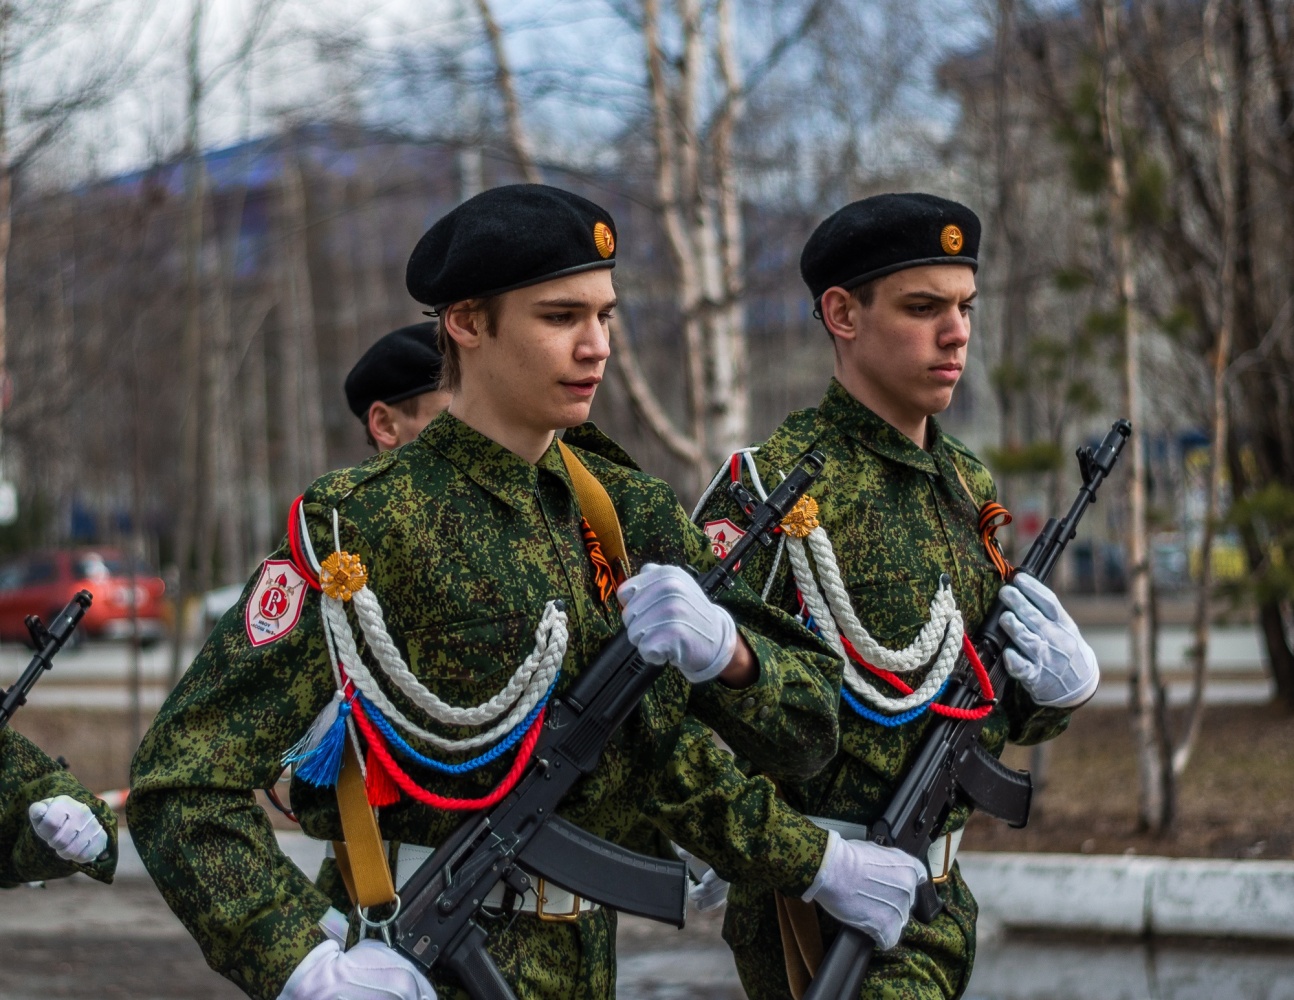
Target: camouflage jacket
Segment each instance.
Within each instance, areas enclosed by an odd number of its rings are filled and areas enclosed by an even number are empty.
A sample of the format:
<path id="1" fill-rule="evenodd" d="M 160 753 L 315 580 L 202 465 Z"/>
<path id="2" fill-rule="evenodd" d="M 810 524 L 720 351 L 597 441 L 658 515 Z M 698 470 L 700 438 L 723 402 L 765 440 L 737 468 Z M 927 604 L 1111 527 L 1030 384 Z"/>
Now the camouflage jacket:
<path id="1" fill-rule="evenodd" d="M 969 635 L 974 633 L 1001 586 L 978 534 L 978 509 L 997 495 L 990 473 L 967 448 L 930 421 L 929 447 L 924 451 L 849 394 L 834 378 L 819 408 L 792 413 L 756 453 L 756 465 L 768 488 L 807 451 L 817 449 L 826 455 L 826 470 L 810 492 L 820 505 L 818 517 L 833 545 L 847 592 L 862 624 L 878 642 L 892 649 L 908 645 L 926 620 L 942 574 L 948 574 Z M 806 813 L 865 823 L 874 820 L 891 796 L 931 719 L 928 711 L 908 724 L 889 729 L 861 718 L 842 702 L 840 709 L 841 750 L 833 761 L 809 781 L 783 783 L 789 801 Z M 981 737 L 987 748 L 999 755 L 1006 741 L 1031 744 L 1055 737 L 1068 725 L 1069 712 L 1037 707 L 1017 684 L 1010 682 Z M 740 512 L 723 489 L 716 489 L 698 518 L 712 537 L 743 523 Z M 769 603 L 790 612 L 798 611 L 795 581 L 784 556 L 768 594 Z M 772 568 L 773 555 L 763 549 L 743 573 L 750 587 L 762 589 Z M 963 807 L 950 816 L 948 830 L 963 826 L 967 813 Z"/>
<path id="2" fill-rule="evenodd" d="M 92 794 L 66 770 L 18 732 L 8 727 L 0 730 L 0 886 L 9 887 L 26 882 L 58 878 L 81 872 L 101 882 L 111 883 L 116 868 L 118 844 L 116 817 L 108 806 Z M 109 835 L 109 855 L 103 860 L 79 865 L 62 859 L 34 833 L 27 810 L 33 803 L 59 795 L 67 795 L 90 806 Z"/>
<path id="3" fill-rule="evenodd" d="M 563 691 L 620 626 L 617 606 L 600 602 L 567 473 L 555 445 L 533 466 L 450 416 L 442 414 L 411 444 L 315 482 L 304 497 L 312 543 L 321 560 L 334 550 L 332 511 L 338 510 L 341 548 L 361 557 L 391 633 L 414 674 L 451 704 L 478 704 L 495 693 L 530 649 L 541 610 L 550 598 L 566 601 L 570 638 L 557 692 Z M 280 759 L 334 694 L 316 593 L 306 597 L 296 627 L 254 645 L 244 615 L 256 578 L 215 630 L 148 732 L 134 760 L 128 814 L 136 845 L 165 898 L 203 948 L 209 963 L 254 997 L 274 998 L 303 955 L 325 939 L 316 924 L 329 902 L 281 853 L 250 790 L 273 783 L 281 769 Z M 711 862 L 730 878 L 752 879 L 799 894 L 810 884 L 820 863 L 826 837 L 776 799 L 771 781 L 745 779 L 702 726 L 684 723 L 691 713 L 717 729 L 731 746 L 773 773 L 806 777 L 834 755 L 837 739 L 833 657 L 810 633 L 740 584 L 725 599 L 760 664 L 758 683 L 738 691 L 716 683 L 692 689 L 674 669 L 665 672 L 611 743 L 596 771 L 576 787 L 559 812 L 593 833 L 639 850 L 661 851 L 666 836 Z M 606 488 L 618 511 L 631 561 L 703 565 L 713 558 L 702 532 L 690 523 L 667 485 L 643 474 L 590 424 L 564 438 Z M 405 799 L 380 811 L 381 833 L 392 841 L 436 845 L 464 819 Z M 305 833 L 329 840 L 341 834 L 334 793 L 294 779 L 291 799 Z M 496 785 L 514 757 L 511 753 L 479 771 L 435 778 L 432 791 L 453 796 L 477 797 Z M 393 686 L 386 691 L 405 714 L 425 719 Z"/>

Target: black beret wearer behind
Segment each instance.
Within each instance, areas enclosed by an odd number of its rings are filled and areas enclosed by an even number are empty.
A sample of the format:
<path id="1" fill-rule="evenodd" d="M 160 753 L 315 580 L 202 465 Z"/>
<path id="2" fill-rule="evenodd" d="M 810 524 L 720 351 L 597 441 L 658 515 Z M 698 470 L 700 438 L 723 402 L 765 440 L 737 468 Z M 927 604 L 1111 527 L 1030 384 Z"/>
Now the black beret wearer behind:
<path id="1" fill-rule="evenodd" d="M 406 284 L 412 297 L 438 311 L 455 302 L 493 295 L 591 269 L 615 267 L 615 225 L 608 211 L 577 195 L 547 185 L 519 184 L 489 189 L 459 205 L 434 224 L 415 246 L 407 267 Z"/>
<path id="2" fill-rule="evenodd" d="M 806 243 L 800 261 L 801 274 L 818 308 L 823 292 L 837 285 L 849 290 L 874 279 L 908 268 L 938 264 L 966 265 L 976 270 L 981 231 L 980 220 L 972 210 L 954 201 L 923 193 L 899 193 L 874 196 L 849 204 L 821 223 Z"/>
<path id="3" fill-rule="evenodd" d="M 346 377 L 344 388 L 349 407 L 362 421 L 366 419 L 373 402 L 395 403 L 437 389 L 443 360 L 437 345 L 437 325 L 431 321 L 403 327 L 383 336 L 364 353 Z"/>

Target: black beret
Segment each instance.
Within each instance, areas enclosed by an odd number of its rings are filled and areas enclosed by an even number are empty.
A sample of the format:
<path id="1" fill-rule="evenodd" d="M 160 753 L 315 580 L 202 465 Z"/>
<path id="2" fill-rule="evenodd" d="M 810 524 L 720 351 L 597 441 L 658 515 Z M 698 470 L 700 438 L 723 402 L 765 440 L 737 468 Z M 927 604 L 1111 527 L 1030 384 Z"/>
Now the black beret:
<path id="1" fill-rule="evenodd" d="M 936 264 L 968 265 L 975 270 L 982 227 L 976 214 L 964 205 L 933 195 L 917 193 L 880 194 L 849 204 L 822 222 L 807 241 L 800 259 L 801 273 L 816 305 L 827 288 L 835 286 L 851 289 L 868 281 L 907 268 Z"/>
<path id="2" fill-rule="evenodd" d="M 615 225 L 608 211 L 577 195 L 547 185 L 519 184 L 492 188 L 464 202 L 437 221 L 420 239 L 407 263 L 406 286 L 413 298 L 439 311 L 452 303 L 501 293 L 591 269 L 615 266 Z"/>
<path id="3" fill-rule="evenodd" d="M 366 420 L 370 408 L 374 402 L 394 403 L 437 389 L 443 358 L 437 346 L 437 323 L 425 322 L 400 328 L 382 337 L 365 352 L 346 377 L 344 388 L 349 408 L 362 420 Z"/>

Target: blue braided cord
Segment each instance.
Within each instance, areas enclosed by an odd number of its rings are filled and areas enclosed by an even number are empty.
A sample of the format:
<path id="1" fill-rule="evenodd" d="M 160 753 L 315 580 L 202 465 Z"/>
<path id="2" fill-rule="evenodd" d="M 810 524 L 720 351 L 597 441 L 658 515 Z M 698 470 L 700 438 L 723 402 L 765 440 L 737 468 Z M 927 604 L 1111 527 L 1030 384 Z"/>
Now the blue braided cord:
<path id="1" fill-rule="evenodd" d="M 886 716 L 864 705 L 855 698 L 848 689 L 842 687 L 841 694 L 846 703 L 859 715 L 865 719 L 887 728 L 893 728 L 908 723 L 928 710 L 935 701 L 944 693 L 952 678 L 948 678 L 937 692 L 926 702 L 895 716 Z"/>
<path id="2" fill-rule="evenodd" d="M 470 760 L 452 765 L 424 756 L 407 744 L 390 723 L 364 695 L 359 695 L 366 714 L 386 740 L 403 756 L 422 766 L 449 774 L 463 774 L 487 765 L 509 750 L 521 740 L 545 706 L 556 685 L 556 679 L 540 701 L 520 723 L 499 743 L 484 753 Z"/>
<path id="3" fill-rule="evenodd" d="M 843 699 L 855 713 L 867 720 L 887 728 L 896 728 L 915 719 L 928 710 L 933 703 L 944 693 L 952 677 L 946 679 L 937 692 L 926 702 L 895 716 L 886 716 L 864 705 L 846 688 L 842 686 L 841 693 Z M 821 637 L 821 631 L 812 616 L 805 611 L 806 627 Z"/>

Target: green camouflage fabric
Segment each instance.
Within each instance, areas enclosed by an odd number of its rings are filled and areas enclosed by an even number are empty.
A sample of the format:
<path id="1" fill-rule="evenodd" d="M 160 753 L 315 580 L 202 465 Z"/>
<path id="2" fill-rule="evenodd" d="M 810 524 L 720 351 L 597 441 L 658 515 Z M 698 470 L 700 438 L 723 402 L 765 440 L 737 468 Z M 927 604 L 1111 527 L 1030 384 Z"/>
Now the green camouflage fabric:
<path id="1" fill-rule="evenodd" d="M 533 631 L 548 599 L 565 600 L 570 638 L 558 689 L 563 691 L 619 628 L 618 607 L 600 602 L 569 478 L 555 445 L 533 466 L 445 413 L 405 447 L 319 479 L 304 496 L 311 540 L 321 560 L 334 550 L 332 512 L 338 510 L 341 547 L 361 558 L 395 640 L 414 674 L 451 704 L 479 704 L 497 691 L 533 646 Z M 281 771 L 280 755 L 298 740 L 334 693 L 316 594 L 309 595 L 297 627 L 268 644 L 250 644 L 243 613 L 256 578 L 217 627 L 147 733 L 134 759 L 128 817 L 141 856 L 168 903 L 201 945 L 210 965 L 257 998 L 274 998 L 304 955 L 325 939 L 316 923 L 331 901 L 277 849 L 270 824 L 249 790 L 270 785 Z M 732 878 L 752 879 L 799 895 L 812 883 L 827 837 L 779 801 L 768 778 L 746 779 L 692 713 L 768 774 L 805 779 L 835 755 L 838 733 L 834 659 L 813 635 L 740 583 L 724 597 L 760 665 L 759 681 L 740 691 L 715 683 L 692 689 L 677 671 L 667 669 L 608 747 L 597 770 L 575 788 L 559 812 L 585 829 L 636 850 L 663 855 L 672 839 Z M 523 998 L 612 997 L 614 918 L 599 910 L 572 924 L 543 923 L 525 914 L 491 940 L 490 949 Z M 713 564 L 709 546 L 665 483 L 645 475 L 591 424 L 566 433 L 565 437 L 616 504 L 632 563 Z M 465 818 L 406 800 L 380 810 L 381 831 L 388 840 L 436 846 Z M 316 839 L 341 837 L 335 794 L 294 779 L 291 802 L 305 832 Z M 514 757 L 508 754 L 491 765 L 462 776 L 414 774 L 439 794 L 476 797 L 495 787 Z M 387 693 L 410 717 L 422 717 L 393 685 Z M 443 997 L 455 995 L 447 982 L 435 982 Z M 468 731 L 444 726 L 451 738 Z"/>
<path id="2" fill-rule="evenodd" d="M 826 470 L 810 492 L 819 505 L 819 520 L 832 542 L 846 589 L 861 622 L 878 641 L 890 648 L 906 647 L 925 622 L 942 573 L 949 575 L 969 634 L 978 627 L 1001 586 L 978 534 L 978 509 L 997 494 L 990 474 L 969 450 L 930 421 L 929 448 L 922 450 L 849 394 L 834 378 L 818 408 L 793 412 L 756 453 L 756 465 L 767 489 L 807 451 L 817 449 L 826 456 Z M 805 814 L 871 823 L 888 802 L 932 718 L 929 712 L 901 727 L 885 728 L 860 717 L 841 701 L 839 754 L 811 780 L 781 783 L 788 802 Z M 897 949 L 879 956 L 861 996 L 912 999 L 955 997 L 964 989 L 973 960 L 976 906 L 956 866 L 940 892 L 947 909 L 928 926 L 912 920 Z M 758 885 L 733 885 L 723 931 L 735 953 L 744 986 L 753 1000 L 789 997 L 771 892 Z M 986 747 L 997 756 L 1007 741 L 1029 744 L 1056 737 L 1068 724 L 1069 712 L 1039 707 L 1012 681 L 981 736 Z M 771 604 L 791 612 L 798 610 L 794 578 L 784 554 L 767 597 Z M 714 490 L 698 519 L 702 525 L 726 518 L 741 527 L 744 518 L 722 488 Z M 744 572 L 748 585 L 761 590 L 772 570 L 773 554 L 763 549 Z M 962 806 L 950 816 L 946 830 L 963 827 L 969 810 Z M 823 915 L 823 932 L 829 941 L 835 924 Z"/>
<path id="3" fill-rule="evenodd" d="M 60 878 L 79 872 L 106 884 L 112 882 L 117 862 L 118 842 L 116 817 L 111 809 L 82 785 L 60 764 L 15 730 L 7 727 L 0 730 L 0 887 L 8 888 L 22 883 Z M 109 835 L 108 855 L 101 861 L 79 864 L 63 860 L 35 834 L 27 811 L 33 803 L 59 795 L 67 795 L 90 806 Z"/>

